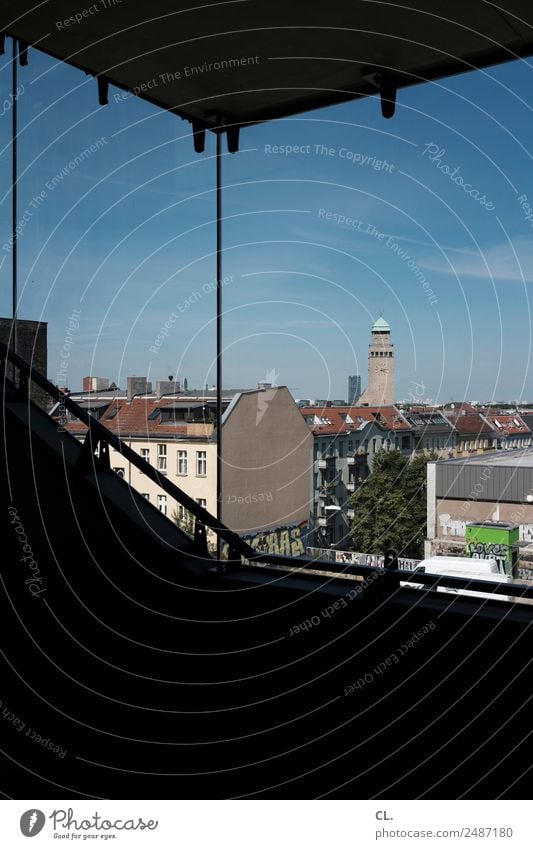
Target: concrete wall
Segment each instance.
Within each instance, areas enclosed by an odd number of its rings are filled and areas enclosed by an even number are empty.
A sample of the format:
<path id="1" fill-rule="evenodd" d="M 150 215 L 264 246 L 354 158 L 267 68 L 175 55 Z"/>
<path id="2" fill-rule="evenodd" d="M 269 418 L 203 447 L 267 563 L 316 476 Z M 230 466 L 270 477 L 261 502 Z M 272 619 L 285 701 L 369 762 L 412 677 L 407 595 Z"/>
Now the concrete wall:
<path id="1" fill-rule="evenodd" d="M 223 426 L 223 493 L 222 518 L 224 523 L 240 534 L 250 534 L 260 529 L 289 526 L 309 520 L 312 508 L 312 496 L 313 436 L 286 387 L 240 394 L 237 402 L 228 410 Z"/>

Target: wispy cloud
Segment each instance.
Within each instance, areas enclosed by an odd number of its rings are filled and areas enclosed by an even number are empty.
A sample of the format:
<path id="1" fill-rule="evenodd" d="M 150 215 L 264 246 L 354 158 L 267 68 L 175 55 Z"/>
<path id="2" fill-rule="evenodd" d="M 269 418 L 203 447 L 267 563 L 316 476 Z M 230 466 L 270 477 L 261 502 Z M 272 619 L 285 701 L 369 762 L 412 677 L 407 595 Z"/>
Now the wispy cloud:
<path id="1" fill-rule="evenodd" d="M 417 261 L 421 268 L 435 273 L 456 274 L 460 277 L 467 277 L 498 282 L 533 282 L 533 239 L 523 236 L 513 238 L 510 242 L 496 245 L 477 251 L 466 248 L 452 250 L 453 256 L 449 256 L 449 263 L 442 255 L 434 254 L 421 257 Z"/>

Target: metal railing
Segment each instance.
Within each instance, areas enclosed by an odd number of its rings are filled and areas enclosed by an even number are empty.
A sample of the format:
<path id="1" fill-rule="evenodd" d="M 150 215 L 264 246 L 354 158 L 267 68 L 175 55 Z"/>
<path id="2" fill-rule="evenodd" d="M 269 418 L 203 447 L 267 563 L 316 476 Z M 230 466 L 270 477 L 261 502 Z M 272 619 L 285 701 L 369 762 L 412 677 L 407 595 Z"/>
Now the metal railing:
<path id="1" fill-rule="evenodd" d="M 18 391 L 28 394 L 30 380 L 38 386 L 87 426 L 88 431 L 81 448 L 80 460 L 82 466 L 91 463 L 96 474 L 110 468 L 109 463 L 108 445 L 112 447 L 195 517 L 195 539 L 208 555 L 205 528 L 209 528 L 222 540 L 228 544 L 228 567 L 251 565 L 279 567 L 292 570 L 311 570 L 336 573 L 339 577 L 356 575 L 362 578 L 369 596 L 385 593 L 391 593 L 401 589 L 400 582 L 408 587 L 409 583 L 424 585 L 429 593 L 440 587 L 533 599 L 533 588 L 520 585 L 448 576 L 438 576 L 398 569 L 398 561 L 394 552 L 386 552 L 383 567 L 336 563 L 305 557 L 293 557 L 272 553 L 257 551 L 199 504 L 178 486 L 171 482 L 118 437 L 4 344 L 0 342 L 0 363 L 2 367 L 2 380 L 4 387 L 8 379 L 7 366 L 8 361 L 20 372 Z M 95 453 L 99 445 L 103 447 L 103 457 L 97 457 Z M 224 564 L 219 561 L 218 565 L 224 568 Z"/>

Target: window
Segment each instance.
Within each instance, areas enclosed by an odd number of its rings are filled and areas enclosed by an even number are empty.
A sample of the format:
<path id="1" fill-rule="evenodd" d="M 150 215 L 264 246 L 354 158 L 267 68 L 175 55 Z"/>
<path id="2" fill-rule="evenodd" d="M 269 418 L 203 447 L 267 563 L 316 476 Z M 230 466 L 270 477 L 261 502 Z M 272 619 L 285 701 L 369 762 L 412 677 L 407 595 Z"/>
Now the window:
<path id="1" fill-rule="evenodd" d="M 348 452 L 352 452 L 353 450 L 353 440 L 348 440 Z"/>
<path id="2" fill-rule="evenodd" d="M 197 498 L 196 501 L 200 507 L 201 507 L 205 509 L 207 508 L 207 503 L 206 499 L 201 498 Z M 201 453 L 206 453 L 204 452 L 198 452 Z"/>
<path id="3" fill-rule="evenodd" d="M 401 446 L 402 444 L 402 449 L 409 449 L 410 445 L 410 441 L 409 436 L 402 436 L 402 441 Z"/>
<path id="4" fill-rule="evenodd" d="M 207 472 L 207 458 L 206 451 L 196 451 L 196 476 L 206 476 Z"/>
<path id="5" fill-rule="evenodd" d="M 149 493 L 141 493 L 142 497 L 143 497 L 148 501 L 150 501 L 150 497 Z"/>
<path id="6" fill-rule="evenodd" d="M 148 448 L 141 448 L 140 451 L 140 455 L 142 459 L 149 463 L 150 461 L 150 449 Z"/>
<path id="7" fill-rule="evenodd" d="M 165 515 L 167 515 L 167 496 L 165 495 L 158 495 L 157 497 L 158 507 L 159 511 L 163 513 Z"/>
<path id="8" fill-rule="evenodd" d="M 343 458 L 344 456 L 344 443 L 341 439 L 338 444 L 338 454 L 339 458 Z"/>
<path id="9" fill-rule="evenodd" d="M 188 471 L 188 467 L 187 450 L 177 450 L 177 475 L 187 475 Z"/>
<path id="10" fill-rule="evenodd" d="M 158 444 L 158 463 L 157 465 L 158 471 L 162 472 L 166 474 L 167 468 L 167 446 L 164 444 Z"/>

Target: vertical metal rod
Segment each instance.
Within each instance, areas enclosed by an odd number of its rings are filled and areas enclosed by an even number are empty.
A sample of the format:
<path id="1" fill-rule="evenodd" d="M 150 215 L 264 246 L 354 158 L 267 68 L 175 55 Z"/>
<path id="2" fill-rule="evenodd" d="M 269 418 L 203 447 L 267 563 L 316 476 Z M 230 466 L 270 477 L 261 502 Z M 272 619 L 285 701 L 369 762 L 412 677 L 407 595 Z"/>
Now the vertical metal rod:
<path id="1" fill-rule="evenodd" d="M 222 479 L 223 475 L 222 460 L 222 180 L 221 157 L 221 144 L 222 132 L 216 132 L 216 214 L 217 218 L 216 237 L 216 386 L 217 390 L 216 405 L 217 453 L 217 481 L 216 485 L 217 505 L 217 519 L 221 522 L 223 521 L 222 500 Z M 222 544 L 222 539 L 217 534 L 217 559 L 221 560 Z"/>
<path id="2" fill-rule="evenodd" d="M 12 43 L 13 50 L 12 63 L 12 176 L 12 315 L 13 321 L 11 347 L 18 354 L 17 339 L 18 334 L 17 321 L 17 302 L 18 298 L 17 287 L 18 274 L 17 263 L 17 178 L 18 174 L 17 159 L 17 66 L 18 59 L 17 54 L 17 40 L 13 36 Z M 13 381 L 15 378 L 15 368 L 13 364 Z"/>

